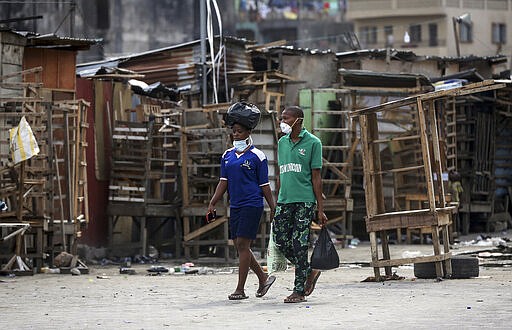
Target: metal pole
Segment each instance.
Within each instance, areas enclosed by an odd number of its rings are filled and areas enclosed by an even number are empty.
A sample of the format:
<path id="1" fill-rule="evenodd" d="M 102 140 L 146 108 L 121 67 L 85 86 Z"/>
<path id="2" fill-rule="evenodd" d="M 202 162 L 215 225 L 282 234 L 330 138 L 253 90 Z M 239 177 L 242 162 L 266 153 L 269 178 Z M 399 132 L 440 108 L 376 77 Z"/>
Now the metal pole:
<path id="1" fill-rule="evenodd" d="M 459 40 L 459 36 L 457 28 L 457 24 L 458 22 L 456 17 L 452 17 L 454 34 L 456 46 L 457 57 L 459 58 L 460 56 L 460 44 L 459 46 L 460 41 Z"/>
<path id="2" fill-rule="evenodd" d="M 207 103 L 207 77 L 206 54 L 206 1 L 210 0 L 200 0 L 200 38 L 201 58 L 202 80 L 202 101 L 203 105 Z"/>
<path id="3" fill-rule="evenodd" d="M 76 5 L 75 0 L 72 0 L 70 6 L 70 37 L 74 37 L 74 33 L 75 17 L 75 13 Z"/>

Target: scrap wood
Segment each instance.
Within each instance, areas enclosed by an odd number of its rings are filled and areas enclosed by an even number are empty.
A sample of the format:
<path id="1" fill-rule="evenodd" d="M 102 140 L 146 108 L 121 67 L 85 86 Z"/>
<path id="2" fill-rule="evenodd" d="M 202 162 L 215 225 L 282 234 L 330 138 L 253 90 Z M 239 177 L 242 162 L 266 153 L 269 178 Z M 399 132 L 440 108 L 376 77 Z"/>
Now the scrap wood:
<path id="1" fill-rule="evenodd" d="M 399 276 L 395 273 L 391 274 L 393 275 L 387 275 L 381 276 L 380 275 L 378 280 L 373 276 L 368 277 L 362 281 L 360 282 L 381 282 L 393 280 L 403 280 L 406 278 L 402 276 Z"/>

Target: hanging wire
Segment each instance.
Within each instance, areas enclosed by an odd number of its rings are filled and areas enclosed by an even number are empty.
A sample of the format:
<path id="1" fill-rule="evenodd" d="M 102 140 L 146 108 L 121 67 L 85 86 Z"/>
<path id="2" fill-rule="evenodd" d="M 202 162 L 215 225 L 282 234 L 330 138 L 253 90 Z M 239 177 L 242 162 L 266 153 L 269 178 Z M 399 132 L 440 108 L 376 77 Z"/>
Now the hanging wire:
<path id="1" fill-rule="evenodd" d="M 217 60 L 217 66 L 216 64 L 217 69 L 216 74 L 216 82 L 217 90 L 220 86 L 220 72 L 221 62 L 223 58 L 223 54 L 225 50 L 225 48 L 223 45 L 223 35 L 222 31 L 223 31 L 222 19 L 217 1 L 218 0 L 212 0 L 212 2 L 214 6 L 219 30 L 219 48 L 218 52 L 216 56 Z M 216 92 L 217 102 L 218 104 L 218 89 Z"/>
<path id="2" fill-rule="evenodd" d="M 205 0 L 207 7 L 207 28 L 206 26 L 207 32 L 208 42 L 210 54 L 210 58 L 212 74 L 213 92 L 213 99 L 214 103 L 218 103 L 217 94 L 216 79 L 215 56 L 214 52 L 213 27 L 212 16 L 211 5 L 210 0 Z"/>

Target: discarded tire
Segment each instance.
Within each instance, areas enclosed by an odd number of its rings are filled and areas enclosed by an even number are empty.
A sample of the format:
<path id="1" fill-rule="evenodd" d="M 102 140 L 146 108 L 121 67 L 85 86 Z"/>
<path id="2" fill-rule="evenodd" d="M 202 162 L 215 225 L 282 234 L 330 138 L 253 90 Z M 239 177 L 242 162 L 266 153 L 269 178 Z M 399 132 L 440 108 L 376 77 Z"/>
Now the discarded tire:
<path id="1" fill-rule="evenodd" d="M 465 279 L 479 276 L 479 263 L 478 258 L 474 257 L 464 256 L 452 256 L 451 260 L 452 270 L 452 279 Z M 437 278 L 434 262 L 430 262 L 426 263 L 418 263 L 414 264 L 414 274 L 416 278 L 429 279 Z M 446 270 L 443 262 L 443 271 L 446 277 Z"/>

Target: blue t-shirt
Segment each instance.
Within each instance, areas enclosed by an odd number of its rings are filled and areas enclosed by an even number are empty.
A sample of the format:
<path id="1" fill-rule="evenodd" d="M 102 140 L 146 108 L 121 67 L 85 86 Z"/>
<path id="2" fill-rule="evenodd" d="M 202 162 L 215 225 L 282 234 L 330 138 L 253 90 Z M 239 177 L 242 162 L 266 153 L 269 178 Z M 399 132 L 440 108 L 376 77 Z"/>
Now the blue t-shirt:
<path id="1" fill-rule="evenodd" d="M 230 201 L 230 207 L 234 208 L 247 207 L 264 207 L 263 195 L 261 187 L 269 184 L 268 175 L 268 163 L 265 154 L 261 151 L 253 146 L 242 154 L 237 154 L 234 147 L 225 151 L 221 158 L 220 180 L 228 180 L 228 190 Z"/>

